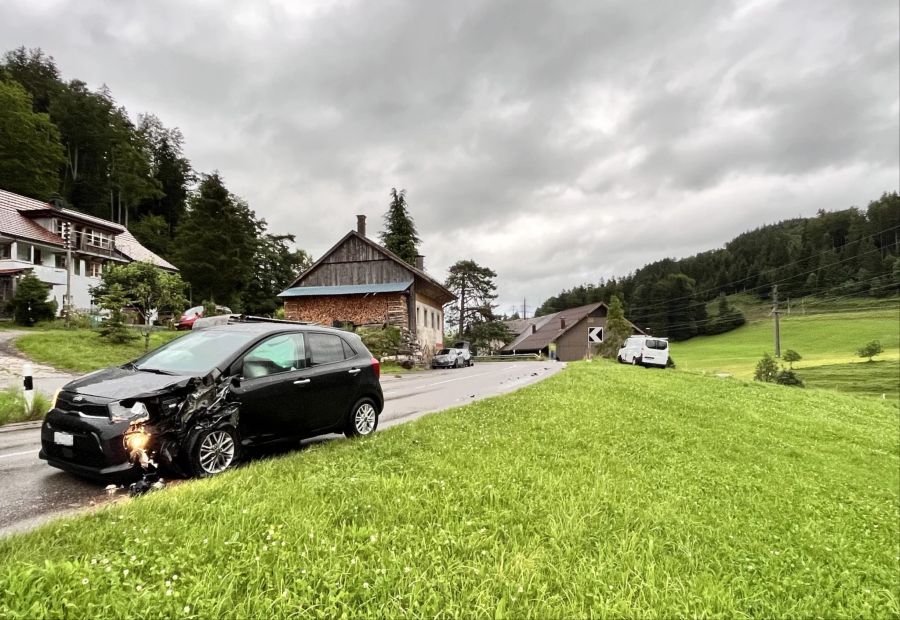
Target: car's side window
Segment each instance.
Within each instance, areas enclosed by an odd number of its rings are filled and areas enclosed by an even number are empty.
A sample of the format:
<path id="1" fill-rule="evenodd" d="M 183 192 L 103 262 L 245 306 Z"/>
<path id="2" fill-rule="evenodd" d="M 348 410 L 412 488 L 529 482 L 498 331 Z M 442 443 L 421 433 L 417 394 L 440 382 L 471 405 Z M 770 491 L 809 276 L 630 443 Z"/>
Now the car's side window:
<path id="1" fill-rule="evenodd" d="M 356 353 L 350 345 L 346 341 L 342 339 L 343 348 L 344 354 L 345 359 L 350 359 L 356 356 Z"/>
<path id="2" fill-rule="evenodd" d="M 284 334 L 267 339 L 255 347 L 244 357 L 242 365 L 242 374 L 245 379 L 250 379 L 297 370 L 305 367 L 305 359 L 304 340 L 302 334 Z"/>
<path id="3" fill-rule="evenodd" d="M 307 337 L 310 356 L 310 362 L 311 366 L 315 366 L 343 361 L 345 358 L 343 339 L 336 335 L 319 333 L 307 333 Z"/>

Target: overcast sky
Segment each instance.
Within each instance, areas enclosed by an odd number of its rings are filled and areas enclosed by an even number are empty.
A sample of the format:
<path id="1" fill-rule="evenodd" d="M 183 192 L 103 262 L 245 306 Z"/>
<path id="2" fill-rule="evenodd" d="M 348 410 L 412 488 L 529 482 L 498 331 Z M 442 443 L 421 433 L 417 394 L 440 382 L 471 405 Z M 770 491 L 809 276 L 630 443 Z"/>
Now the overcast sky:
<path id="1" fill-rule="evenodd" d="M 529 309 L 564 288 L 631 271 L 652 260 L 716 248 L 740 232 L 786 218 L 865 204 L 898 186 L 900 52 L 898 3 L 894 0 L 701 2 L 531 1 L 207 1 L 157 0 L 153 2 L 5 0 L 0 5 L 0 48 L 40 47 L 55 57 L 65 79 L 80 78 L 95 88 L 105 83 L 132 115 L 150 111 L 185 133 L 187 155 L 199 172 L 219 170 L 232 191 L 246 199 L 274 232 L 296 234 L 298 244 L 317 257 L 355 225 L 355 213 L 368 214 L 370 237 L 380 231 L 391 187 L 406 188 L 429 271 L 442 281 L 454 261 L 468 257 L 497 271 L 502 313 L 527 297 Z"/>

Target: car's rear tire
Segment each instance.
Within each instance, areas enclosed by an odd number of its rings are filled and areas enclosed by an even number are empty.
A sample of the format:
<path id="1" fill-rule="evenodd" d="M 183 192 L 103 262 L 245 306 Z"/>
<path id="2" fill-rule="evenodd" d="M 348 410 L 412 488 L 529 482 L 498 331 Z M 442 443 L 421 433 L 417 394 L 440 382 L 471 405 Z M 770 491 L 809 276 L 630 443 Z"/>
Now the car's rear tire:
<path id="1" fill-rule="evenodd" d="M 359 400 L 350 410 L 346 424 L 344 434 L 348 437 L 357 437 L 372 435 L 377 429 L 379 413 L 373 399 L 367 397 Z"/>
<path id="2" fill-rule="evenodd" d="M 236 431 L 230 426 L 221 426 L 200 430 L 191 444 L 188 461 L 189 469 L 192 476 L 197 477 L 207 477 L 219 474 L 234 466 L 238 462 L 240 454 L 240 442 Z"/>

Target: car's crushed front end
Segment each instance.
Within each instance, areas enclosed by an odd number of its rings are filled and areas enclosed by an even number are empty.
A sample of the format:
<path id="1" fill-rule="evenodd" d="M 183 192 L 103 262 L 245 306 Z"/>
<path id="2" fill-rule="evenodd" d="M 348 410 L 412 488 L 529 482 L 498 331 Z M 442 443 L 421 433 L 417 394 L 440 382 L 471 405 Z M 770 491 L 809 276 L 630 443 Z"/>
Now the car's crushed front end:
<path id="1" fill-rule="evenodd" d="M 228 399 L 231 386 L 217 370 L 204 377 L 161 375 L 124 367 L 104 370 L 66 385 L 57 395 L 51 409 L 46 416 L 41 431 L 42 446 L 40 457 L 53 466 L 75 474 L 97 478 L 123 480 L 157 472 L 160 466 L 183 475 L 183 455 L 190 449 L 192 440 L 199 431 L 224 423 L 237 427 L 238 404 Z"/>

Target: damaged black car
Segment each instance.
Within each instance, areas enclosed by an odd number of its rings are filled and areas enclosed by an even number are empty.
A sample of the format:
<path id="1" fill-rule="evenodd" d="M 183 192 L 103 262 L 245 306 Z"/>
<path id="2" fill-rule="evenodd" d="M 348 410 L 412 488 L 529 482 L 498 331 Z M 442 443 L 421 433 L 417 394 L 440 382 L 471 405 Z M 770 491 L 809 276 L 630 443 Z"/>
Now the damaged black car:
<path id="1" fill-rule="evenodd" d="M 191 332 L 123 366 L 98 371 L 66 384 L 56 395 L 42 426 L 40 457 L 53 466 L 85 477 L 125 479 L 160 469 L 187 476 L 203 477 L 220 473 L 238 463 L 244 451 L 259 445 L 296 440 L 338 431 L 350 436 L 365 436 L 375 432 L 384 402 L 380 382 L 380 365 L 356 334 L 320 326 L 280 321 L 237 319 L 229 323 Z"/>

